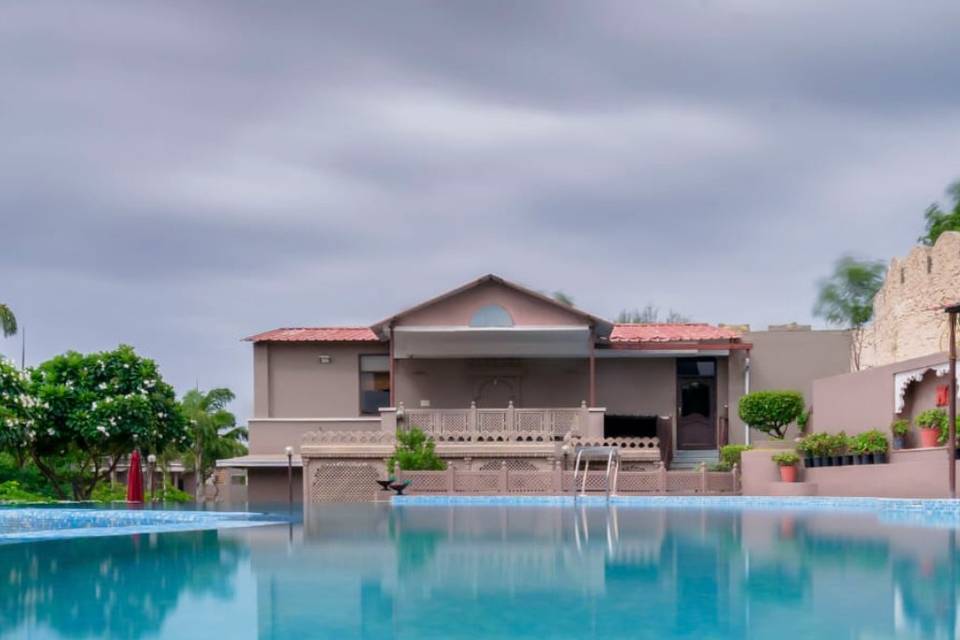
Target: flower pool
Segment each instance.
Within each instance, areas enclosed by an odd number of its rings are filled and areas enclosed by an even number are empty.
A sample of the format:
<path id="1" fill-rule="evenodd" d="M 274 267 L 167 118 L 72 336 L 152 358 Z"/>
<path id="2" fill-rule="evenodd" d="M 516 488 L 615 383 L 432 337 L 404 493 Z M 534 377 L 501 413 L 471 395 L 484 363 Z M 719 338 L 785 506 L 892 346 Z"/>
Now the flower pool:
<path id="1" fill-rule="evenodd" d="M 582 504 L 497 501 L 442 503 L 435 499 L 410 498 L 391 504 L 324 505 L 313 510 L 305 521 L 252 527 L 231 525 L 205 530 L 25 541 L 0 546 L 3 598 L 0 602 L 0 638 L 185 638 L 217 636 L 236 638 L 376 638 L 413 639 L 488 638 L 653 638 L 657 639 L 798 638 L 957 638 L 960 573 L 955 507 L 939 502 L 817 502 L 630 500 Z M 224 522 L 251 522 L 232 513 Z"/>

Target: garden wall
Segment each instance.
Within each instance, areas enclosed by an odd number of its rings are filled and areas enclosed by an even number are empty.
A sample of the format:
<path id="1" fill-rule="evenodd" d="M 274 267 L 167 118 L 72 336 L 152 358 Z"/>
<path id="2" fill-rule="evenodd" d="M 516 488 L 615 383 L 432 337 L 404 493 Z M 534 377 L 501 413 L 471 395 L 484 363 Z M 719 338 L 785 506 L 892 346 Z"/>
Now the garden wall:
<path id="1" fill-rule="evenodd" d="M 860 371 L 818 379 L 814 381 L 812 402 L 813 410 L 809 429 L 813 431 L 835 433 L 842 430 L 852 434 L 871 429 L 879 429 L 886 432 L 895 417 L 911 418 L 914 413 L 932 407 L 934 381 L 923 380 L 919 383 L 912 383 L 907 392 L 907 404 L 904 416 L 894 416 L 894 379 L 896 374 L 946 362 L 946 353 L 936 353 L 922 357 Z M 940 378 L 940 384 L 945 382 L 946 378 Z"/>
<path id="2" fill-rule="evenodd" d="M 779 480 L 779 471 L 771 459 L 775 450 L 754 450 L 743 453 L 741 482 L 743 495 L 782 495 L 788 491 L 793 494 L 851 497 L 914 498 L 949 498 L 947 448 L 939 447 L 927 449 L 912 449 L 890 452 L 890 463 L 807 469 L 801 468 L 799 478 L 803 487 L 786 487 Z"/>

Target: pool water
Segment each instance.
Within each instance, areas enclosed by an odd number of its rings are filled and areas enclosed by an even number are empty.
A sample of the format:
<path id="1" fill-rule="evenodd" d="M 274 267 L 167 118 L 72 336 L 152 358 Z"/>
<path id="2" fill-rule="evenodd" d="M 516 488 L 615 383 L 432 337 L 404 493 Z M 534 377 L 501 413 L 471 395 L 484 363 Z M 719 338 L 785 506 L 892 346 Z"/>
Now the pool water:
<path id="1" fill-rule="evenodd" d="M 245 528 L 24 542 L 0 546 L 0 638 L 363 638 L 378 639 L 521 638 L 643 638 L 670 639 L 785 638 L 862 639 L 959 637 L 960 565 L 956 529 L 887 522 L 870 513 L 748 511 L 635 507 L 378 505 L 327 505 L 303 522 Z"/>

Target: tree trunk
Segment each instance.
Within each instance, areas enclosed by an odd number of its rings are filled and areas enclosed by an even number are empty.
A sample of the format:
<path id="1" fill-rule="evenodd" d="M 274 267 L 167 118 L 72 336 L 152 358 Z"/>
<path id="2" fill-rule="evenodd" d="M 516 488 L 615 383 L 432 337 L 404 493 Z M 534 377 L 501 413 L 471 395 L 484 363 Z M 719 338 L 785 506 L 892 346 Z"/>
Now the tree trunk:
<path id="1" fill-rule="evenodd" d="M 859 326 L 852 329 L 853 362 L 855 371 L 859 371 L 861 367 L 861 356 L 863 344 L 863 326 Z"/>
<path id="2" fill-rule="evenodd" d="M 44 463 L 43 463 L 39 457 L 34 454 L 30 454 L 35 464 L 42 474 L 49 482 L 53 491 L 60 500 L 67 500 L 68 498 L 67 494 L 63 491 L 60 483 L 61 481 L 53 470 Z"/>
<path id="3" fill-rule="evenodd" d="M 202 435 L 198 433 L 197 443 L 197 447 L 195 465 L 195 481 L 196 485 L 195 490 L 195 499 L 198 504 L 203 504 L 204 489 L 203 484 L 203 477 L 202 466 L 203 462 L 202 457 Z"/>

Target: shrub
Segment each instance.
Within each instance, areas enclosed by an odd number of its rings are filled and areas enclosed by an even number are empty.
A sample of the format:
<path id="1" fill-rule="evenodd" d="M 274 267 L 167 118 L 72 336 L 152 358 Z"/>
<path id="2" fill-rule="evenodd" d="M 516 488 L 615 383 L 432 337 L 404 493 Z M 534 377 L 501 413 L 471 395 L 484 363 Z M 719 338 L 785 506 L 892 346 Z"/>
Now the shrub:
<path id="1" fill-rule="evenodd" d="M 394 473 L 397 463 L 404 470 L 446 470 L 446 464 L 435 452 L 435 442 L 417 427 L 412 427 L 406 431 L 397 429 L 397 442 L 394 453 L 388 460 L 387 465 L 389 473 Z"/>
<path id="2" fill-rule="evenodd" d="M 779 466 L 793 466 L 799 463 L 800 459 L 796 452 L 790 451 L 784 451 L 776 454 L 772 456 L 772 460 Z"/>
<path id="3" fill-rule="evenodd" d="M 820 457 L 830 455 L 834 437 L 830 434 L 824 433 L 812 433 L 803 438 L 797 446 L 798 450 L 812 457 Z"/>
<path id="4" fill-rule="evenodd" d="M 195 497 L 187 493 L 174 487 L 169 486 L 164 490 L 161 489 L 157 491 L 157 499 L 162 502 L 183 503 L 193 502 Z"/>
<path id="5" fill-rule="evenodd" d="M 713 472 L 728 472 L 732 471 L 732 464 L 722 461 L 720 462 L 708 465 L 707 470 Z"/>
<path id="6" fill-rule="evenodd" d="M 118 484 L 112 485 L 108 483 L 100 483 L 95 487 L 91 493 L 91 500 L 95 502 L 107 503 L 114 502 L 125 502 L 127 495 L 127 487 L 122 484 Z"/>
<path id="7" fill-rule="evenodd" d="M 741 465 L 741 456 L 744 451 L 751 450 L 753 446 L 747 445 L 732 444 L 734 445 L 726 445 L 720 448 L 720 464 L 727 465 L 728 469 L 725 470 L 730 470 L 734 464 Z"/>
<path id="8" fill-rule="evenodd" d="M 857 454 L 868 454 L 885 453 L 888 449 L 889 444 L 887 436 L 880 430 L 875 429 L 860 433 L 852 438 L 851 451 Z"/>
<path id="9" fill-rule="evenodd" d="M 938 430 L 938 443 L 942 445 L 945 444 L 948 436 L 948 415 L 945 410 L 937 408 L 926 410 L 920 413 L 915 419 L 916 424 L 921 428 L 933 428 Z"/>
<path id="10" fill-rule="evenodd" d="M 915 421 L 918 426 L 922 428 L 930 428 L 945 429 L 948 421 L 948 414 L 942 409 L 937 408 L 923 411 L 916 417 Z"/>
<path id="11" fill-rule="evenodd" d="M 852 443 L 852 439 L 843 431 L 841 431 L 836 434 L 830 435 L 828 441 L 829 443 L 827 455 L 842 455 L 848 452 Z"/>
<path id="12" fill-rule="evenodd" d="M 749 427 L 766 434 L 775 439 L 782 440 L 789 425 L 801 418 L 805 410 L 804 402 L 802 394 L 796 391 L 758 391 L 743 396 L 739 403 L 739 416 Z"/>
<path id="13" fill-rule="evenodd" d="M 21 487 L 19 482 L 15 480 L 0 483 L 0 502 L 9 503 L 47 503 L 53 501 L 45 496 L 27 491 Z"/>
<path id="14" fill-rule="evenodd" d="M 890 427 L 890 430 L 893 435 L 899 437 L 904 437 L 910 432 L 910 424 L 908 420 L 902 419 L 898 419 L 893 422 Z"/>
<path id="15" fill-rule="evenodd" d="M 125 502 L 127 495 L 127 486 L 122 484 L 111 485 L 107 483 L 101 483 L 92 492 L 91 499 L 96 502 L 108 503 L 113 502 Z M 155 493 L 156 502 L 183 503 L 194 501 L 194 497 L 189 494 L 169 485 L 165 490 L 157 485 Z M 144 500 L 149 502 L 151 498 L 149 490 L 145 488 L 144 495 Z"/>

